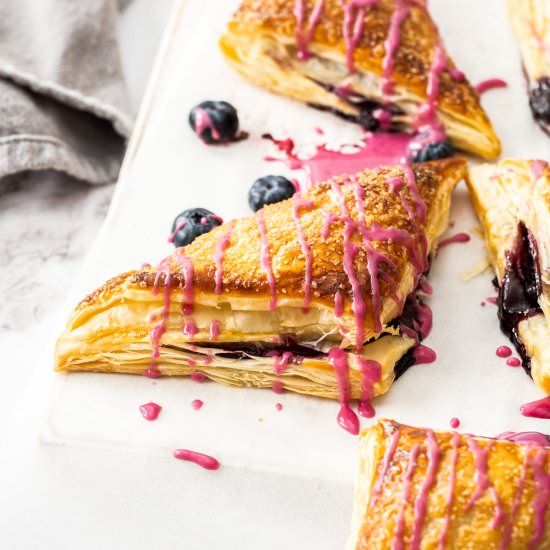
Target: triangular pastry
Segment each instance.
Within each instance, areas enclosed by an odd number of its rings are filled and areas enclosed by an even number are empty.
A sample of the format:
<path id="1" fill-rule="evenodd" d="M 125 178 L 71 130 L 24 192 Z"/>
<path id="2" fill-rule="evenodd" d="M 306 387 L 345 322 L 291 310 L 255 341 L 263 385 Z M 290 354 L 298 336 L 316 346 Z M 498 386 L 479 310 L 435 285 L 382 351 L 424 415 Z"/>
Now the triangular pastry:
<path id="1" fill-rule="evenodd" d="M 550 439 L 544 434 L 533 432 L 516 433 L 506 432 L 493 438 L 407 426 L 391 420 L 383 419 L 361 434 L 359 445 L 359 469 L 356 483 L 351 535 L 346 548 L 352 550 L 394 549 L 519 550 L 550 549 Z"/>
<path id="2" fill-rule="evenodd" d="M 425 139 L 444 139 L 447 135 L 456 147 L 486 158 L 496 158 L 500 153 L 500 143 L 486 114 L 480 104 L 479 95 L 447 55 L 437 27 L 423 2 L 416 0 L 244 0 L 229 23 L 220 43 L 223 53 L 234 68 L 253 82 L 268 89 L 358 122 L 369 131 L 388 127 L 416 132 Z"/>
<path id="3" fill-rule="evenodd" d="M 482 165 L 471 169 L 469 183 L 478 215 L 482 223 L 490 259 L 494 268 L 499 288 L 499 318 L 503 332 L 509 336 L 523 360 L 523 366 L 543 390 L 550 394 L 550 332 L 548 323 L 550 312 L 550 170 L 546 161 L 504 160 L 494 165 Z"/>
<path id="4" fill-rule="evenodd" d="M 543 0 L 507 0 L 511 25 L 519 45 L 528 89 L 530 106 L 535 120 L 546 133 L 550 134 L 550 2 Z"/>
<path id="5" fill-rule="evenodd" d="M 119 275 L 85 298 L 72 314 L 56 348 L 55 370 L 203 376 L 228 385 L 270 387 L 341 400 L 364 399 L 386 392 L 396 376 L 415 361 L 412 351 L 429 329 L 425 308 L 414 294 L 428 268 L 428 260 L 447 225 L 452 189 L 466 175 L 466 161 L 456 158 L 407 167 L 384 168 L 336 178 L 314 186 L 305 193 L 260 210 L 253 216 L 230 221 L 197 238 L 191 245 L 178 249 L 159 265 Z"/>

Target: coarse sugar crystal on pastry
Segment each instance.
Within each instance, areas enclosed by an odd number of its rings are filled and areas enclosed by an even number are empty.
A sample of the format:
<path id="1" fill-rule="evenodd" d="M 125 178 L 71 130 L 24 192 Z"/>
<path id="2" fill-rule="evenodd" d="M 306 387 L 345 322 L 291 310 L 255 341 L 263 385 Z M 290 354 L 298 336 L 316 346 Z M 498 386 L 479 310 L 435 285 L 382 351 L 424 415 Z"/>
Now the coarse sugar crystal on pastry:
<path id="1" fill-rule="evenodd" d="M 351 534 L 347 550 L 423 549 L 550 550 L 550 438 L 542 433 L 530 432 L 519 433 L 507 432 L 492 438 L 407 426 L 391 420 L 383 419 L 361 434 L 359 445 L 359 466 L 355 489 Z"/>
<path id="2" fill-rule="evenodd" d="M 550 135 L 550 3 L 544 0 L 507 0 L 510 23 L 518 42 L 525 75 L 530 108 L 535 120 L 544 131 Z"/>
<path id="3" fill-rule="evenodd" d="M 488 159 L 497 158 L 502 147 L 481 104 L 479 95 L 447 54 L 441 35 L 424 2 L 416 0 L 367 0 L 359 2 L 351 0 L 243 0 L 221 39 L 220 46 L 227 60 L 238 72 L 258 85 L 359 124 L 368 132 L 402 132 L 411 138 L 405 151 L 409 160 L 420 161 L 432 160 L 452 154 L 452 146 Z"/>
<path id="4" fill-rule="evenodd" d="M 499 290 L 498 311 L 501 329 L 512 341 L 521 357 L 525 369 L 545 392 L 550 393 L 550 335 L 548 323 L 550 307 L 550 169 L 547 162 L 540 160 L 518 160 L 508 159 L 495 164 L 480 165 L 471 169 L 468 184 L 472 193 L 475 207 L 483 227 L 485 239 L 490 259 L 494 269 Z"/>
<path id="5" fill-rule="evenodd" d="M 222 223 L 166 258 L 158 265 L 119 275 L 85 298 L 76 308 L 56 346 L 55 370 L 132 373 L 151 376 L 200 374 L 228 386 L 255 386 L 336 399 L 341 402 L 340 423 L 355 433 L 359 428 L 347 402 L 361 400 L 360 412 L 371 417 L 370 399 L 387 391 L 396 377 L 424 355 L 416 352 L 432 326 L 429 308 L 416 296 L 439 238 L 447 228 L 452 189 L 467 173 L 464 159 L 453 158 L 426 163 L 366 170 L 355 175 L 335 177 L 289 199 L 261 208 L 255 215 Z"/>

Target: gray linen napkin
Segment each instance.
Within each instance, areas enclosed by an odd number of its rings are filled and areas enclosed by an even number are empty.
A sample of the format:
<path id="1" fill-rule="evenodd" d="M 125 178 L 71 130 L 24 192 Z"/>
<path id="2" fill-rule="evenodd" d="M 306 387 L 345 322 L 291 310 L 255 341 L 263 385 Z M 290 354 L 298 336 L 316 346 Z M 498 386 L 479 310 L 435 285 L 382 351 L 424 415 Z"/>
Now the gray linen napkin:
<path id="1" fill-rule="evenodd" d="M 118 9 L 129 1 L 103 0 L 0 0 L 0 177 L 26 170 L 54 169 L 91 183 L 104 183 L 116 180 L 132 123 L 118 46 L 117 23 Z"/>

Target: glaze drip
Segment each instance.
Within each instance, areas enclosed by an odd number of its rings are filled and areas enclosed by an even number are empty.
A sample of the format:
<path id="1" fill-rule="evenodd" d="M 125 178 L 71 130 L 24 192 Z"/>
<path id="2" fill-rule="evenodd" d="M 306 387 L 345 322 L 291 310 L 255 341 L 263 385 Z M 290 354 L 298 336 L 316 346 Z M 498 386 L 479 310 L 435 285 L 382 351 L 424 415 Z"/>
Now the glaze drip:
<path id="1" fill-rule="evenodd" d="M 426 513 L 428 494 L 435 484 L 436 480 L 436 476 L 441 457 L 441 453 L 434 432 L 428 429 L 426 440 L 427 455 L 428 463 L 427 470 L 418 495 L 414 504 L 414 519 L 412 536 L 410 544 L 411 550 L 419 550 L 421 542 L 421 533 Z"/>
<path id="2" fill-rule="evenodd" d="M 550 501 L 550 475 L 546 470 L 546 465 L 548 461 L 548 449 L 539 446 L 534 457 L 531 457 L 531 465 L 533 470 L 536 487 L 535 497 L 533 502 L 535 530 L 531 539 L 529 549 L 536 550 L 543 538 L 546 527 L 546 515 Z"/>
<path id="3" fill-rule="evenodd" d="M 354 266 L 354 262 L 360 249 L 351 240 L 355 230 L 355 224 L 349 213 L 344 194 L 339 183 L 333 180 L 331 183 L 331 188 L 335 195 L 339 206 L 341 219 L 344 224 L 343 244 L 344 252 L 344 260 L 343 258 L 344 270 L 350 283 L 352 290 L 352 308 L 355 318 L 356 329 L 355 344 L 358 348 L 363 344 L 365 337 L 365 327 L 364 327 L 366 311 L 366 307 L 361 288 Z M 380 326 L 379 319 L 376 326 Z M 376 307 L 374 303 L 372 307 Z"/>
<path id="4" fill-rule="evenodd" d="M 339 348 L 334 348 L 329 351 L 328 360 L 334 370 L 337 380 L 339 390 L 340 410 L 337 417 L 338 424 L 344 429 L 353 435 L 359 434 L 359 421 L 356 415 L 349 406 L 350 394 L 349 371 L 348 357 L 345 351 Z"/>
<path id="5" fill-rule="evenodd" d="M 161 277 L 164 277 L 163 300 L 163 305 L 160 322 L 154 326 L 150 332 L 150 338 L 152 346 L 152 357 L 149 368 L 146 370 L 145 375 L 151 378 L 158 378 L 161 374 L 158 368 L 158 361 L 160 354 L 160 342 L 162 337 L 166 330 L 170 312 L 171 292 L 171 272 L 169 266 L 169 258 L 165 258 L 160 264 L 154 282 L 152 292 L 154 296 L 158 295 Z"/>
<path id="6" fill-rule="evenodd" d="M 310 210 L 314 208 L 314 202 L 302 199 L 297 193 L 293 198 L 293 207 L 292 212 L 293 220 L 297 230 L 301 248 L 305 261 L 305 278 L 303 287 L 304 295 L 304 303 L 303 307 L 304 313 L 308 312 L 311 299 L 312 273 L 313 258 L 311 248 L 307 242 L 303 228 L 300 221 L 300 210 L 305 209 Z"/>
<path id="7" fill-rule="evenodd" d="M 374 385 L 380 380 L 382 371 L 381 366 L 378 362 L 371 360 L 367 360 L 357 355 L 357 360 L 359 365 L 361 380 L 361 389 L 362 391 L 361 398 L 358 409 L 360 415 L 366 418 L 371 418 L 375 416 L 375 411 L 370 402 L 374 395 Z"/>
<path id="8" fill-rule="evenodd" d="M 542 399 L 525 404 L 520 407 L 520 412 L 523 416 L 537 418 L 546 419 L 550 419 L 550 396 L 549 396 Z"/>
<path id="9" fill-rule="evenodd" d="M 396 429 L 392 434 L 386 447 L 382 463 L 382 467 L 379 473 L 372 490 L 372 494 L 370 503 L 370 507 L 374 507 L 381 492 L 385 476 L 389 469 L 391 462 L 393 459 L 400 437 L 400 430 Z"/>
<path id="10" fill-rule="evenodd" d="M 550 436 L 543 434 L 539 432 L 505 432 L 496 436 L 497 439 L 501 439 L 527 445 L 538 445 L 546 447 L 550 447 Z"/>
<path id="11" fill-rule="evenodd" d="M 194 268 L 191 259 L 183 254 L 182 249 L 178 249 L 178 252 L 175 257 L 176 262 L 182 267 L 183 283 L 182 291 L 183 297 L 183 312 L 185 315 L 189 315 L 193 314 L 194 308 Z"/>
<path id="12" fill-rule="evenodd" d="M 216 267 L 215 278 L 215 293 L 219 295 L 222 293 L 223 272 L 223 264 L 225 252 L 230 243 L 231 234 L 234 226 L 234 222 L 233 220 L 228 223 L 227 230 L 222 236 L 217 243 L 214 259 Z"/>
<path id="13" fill-rule="evenodd" d="M 470 236 L 466 233 L 459 233 L 447 238 L 440 241 L 438 245 L 438 252 L 442 248 L 451 244 L 458 243 L 466 243 L 471 240 Z"/>
<path id="14" fill-rule="evenodd" d="M 202 453 L 185 449 L 178 449 L 173 452 L 174 459 L 182 460 L 192 462 L 200 466 L 205 469 L 210 470 L 215 470 L 219 469 L 220 465 L 219 461 L 213 457 Z"/>
<path id="15" fill-rule="evenodd" d="M 530 162 L 530 167 L 531 173 L 533 180 L 534 185 L 543 175 L 548 167 L 548 162 L 541 160 L 535 160 Z"/>
<path id="16" fill-rule="evenodd" d="M 448 491 L 446 499 L 445 516 L 444 522 L 439 541 L 439 550 L 444 550 L 446 546 L 448 531 L 451 523 L 452 511 L 454 500 L 454 492 L 456 483 L 458 455 L 461 441 L 458 433 L 453 432 L 451 439 L 452 452 L 451 459 L 449 481 Z"/>
<path id="17" fill-rule="evenodd" d="M 317 0 L 311 13 L 308 18 L 306 7 L 306 0 L 296 0 L 294 13 L 296 21 L 296 25 L 295 38 L 298 50 L 297 57 L 303 61 L 308 60 L 311 56 L 308 48 L 313 38 L 316 27 L 320 21 L 323 12 L 324 0 Z"/>
<path id="18" fill-rule="evenodd" d="M 509 519 L 505 526 L 504 531 L 499 550 L 504 550 L 509 547 L 512 537 L 515 519 L 521 502 L 521 498 L 524 490 L 526 478 L 528 470 L 528 454 L 525 454 L 521 467 L 520 476 L 516 489 L 512 506 L 510 513 Z"/>
<path id="19" fill-rule="evenodd" d="M 276 292 L 276 285 L 274 276 L 272 266 L 266 227 L 263 210 L 259 210 L 256 215 L 260 234 L 260 265 L 265 272 L 270 290 L 270 309 L 271 311 L 275 310 L 277 301 Z"/>
<path id="20" fill-rule="evenodd" d="M 208 112 L 204 109 L 199 107 L 195 109 L 195 132 L 200 138 L 203 142 L 207 143 L 202 136 L 205 130 L 209 130 L 212 137 L 215 141 L 219 140 L 221 136 L 210 116 Z"/>
<path id="21" fill-rule="evenodd" d="M 377 4 L 379 0 L 350 0 L 348 1 L 342 0 L 344 14 L 343 33 L 346 45 L 346 61 L 349 73 L 355 73 L 354 60 L 354 53 L 359 44 L 363 34 L 365 11 L 366 8 Z"/>
<path id="22" fill-rule="evenodd" d="M 501 88 L 506 88 L 508 85 L 504 80 L 496 78 L 485 80 L 476 85 L 475 88 L 480 95 L 490 90 Z"/>
<path id="23" fill-rule="evenodd" d="M 150 402 L 139 406 L 140 413 L 142 414 L 143 418 L 149 421 L 153 421 L 157 419 L 159 415 L 162 408 L 161 406 L 153 402 Z"/>
<path id="24" fill-rule="evenodd" d="M 476 472 L 475 473 L 475 489 L 467 505 L 467 511 L 472 509 L 478 500 L 485 492 L 489 492 L 493 499 L 495 506 L 495 514 L 490 525 L 493 530 L 501 525 L 504 520 L 504 509 L 500 499 L 489 479 L 489 467 L 488 462 L 491 449 L 495 441 L 488 441 L 484 447 L 470 436 L 466 436 L 469 447 L 473 455 Z"/>
<path id="25" fill-rule="evenodd" d="M 271 351 L 265 355 L 273 357 L 273 368 L 275 376 L 279 377 L 286 369 L 291 362 L 292 364 L 294 357 L 292 353 L 288 351 L 283 352 L 280 354 L 276 351 Z"/>
<path id="26" fill-rule="evenodd" d="M 396 4 L 393 12 L 387 37 L 384 44 L 385 48 L 385 53 L 382 64 L 383 77 L 382 78 L 382 91 L 385 97 L 392 95 L 394 90 L 393 75 L 392 77 L 394 61 L 400 42 L 400 29 L 402 24 L 409 14 L 409 8 L 406 0 L 396 0 Z"/>
<path id="27" fill-rule="evenodd" d="M 403 536 L 405 529 L 405 509 L 410 499 L 412 487 L 412 479 L 415 468 L 417 464 L 418 455 L 420 450 L 420 445 L 417 443 L 412 446 L 409 455 L 408 466 L 403 476 L 402 487 L 402 498 L 397 518 L 394 539 L 392 546 L 392 550 L 403 550 L 404 546 Z"/>

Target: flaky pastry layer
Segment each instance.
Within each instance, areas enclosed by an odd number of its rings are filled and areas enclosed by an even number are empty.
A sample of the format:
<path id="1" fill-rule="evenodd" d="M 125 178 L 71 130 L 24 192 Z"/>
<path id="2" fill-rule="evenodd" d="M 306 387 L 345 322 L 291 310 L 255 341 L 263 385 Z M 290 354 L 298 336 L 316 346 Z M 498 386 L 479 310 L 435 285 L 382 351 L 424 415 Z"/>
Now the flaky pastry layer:
<path id="1" fill-rule="evenodd" d="M 510 23 L 517 38 L 525 71 L 530 83 L 534 83 L 542 77 L 550 77 L 550 4 L 542 0 L 507 0 Z"/>
<path id="2" fill-rule="evenodd" d="M 382 168 L 316 185 L 303 195 L 262 209 L 267 238 L 262 243 L 257 215 L 225 223 L 177 251 L 158 266 L 125 273 L 108 282 L 78 304 L 56 346 L 56 369 L 64 371 L 95 371 L 143 374 L 149 368 L 153 346 L 151 336 L 163 318 L 163 329 L 158 340 L 158 369 L 165 375 L 187 375 L 195 371 L 230 385 L 270 386 L 275 380 L 273 356 L 254 355 L 245 344 L 277 347 L 288 336 L 297 345 L 311 349 L 298 364 L 291 361 L 277 379 L 288 389 L 331 398 L 338 397 L 338 384 L 326 352 L 338 345 L 353 351 L 358 318 L 353 309 L 356 299 L 345 263 L 346 250 L 357 250 L 352 266 L 365 305 L 364 340 L 358 351 L 363 358 L 375 360 L 381 365 L 382 376 L 373 391 L 385 393 L 395 377 L 395 368 L 417 342 L 409 335 L 401 334 L 396 319 L 400 316 L 405 299 L 413 292 L 421 274 L 415 265 L 427 265 L 427 258 L 447 226 L 452 189 L 467 173 L 464 159 L 448 159 L 438 162 L 415 165 L 413 174 L 402 168 Z M 376 313 L 368 268 L 369 253 L 385 256 L 385 278 L 378 276 L 381 326 L 376 330 Z M 299 222 L 311 251 L 311 302 L 305 307 L 305 257 L 296 226 L 296 204 L 300 206 Z M 360 397 L 360 374 L 356 358 L 349 354 L 351 397 Z M 391 229 L 392 239 L 373 238 L 366 243 L 360 230 L 349 236 L 350 225 L 383 232 Z M 272 286 L 262 265 L 262 250 L 267 242 L 274 281 Z M 405 184 L 414 174 L 414 181 L 398 192 L 391 192 L 387 180 L 400 177 Z M 420 199 L 426 208 L 424 222 L 413 213 L 415 201 Z M 247 358 L 227 354 L 223 348 L 237 349 L 241 342 Z M 219 242 L 230 230 L 230 235 L 220 263 Z M 335 312 L 335 295 L 342 299 L 341 312 Z M 270 310 L 273 289 L 276 293 L 276 309 Z"/>
<path id="3" fill-rule="evenodd" d="M 381 0 L 366 10 L 362 36 L 353 54 L 355 70 L 351 75 L 346 64 L 346 41 L 344 35 L 344 10 L 339 0 L 325 0 L 321 19 L 315 27 L 308 49 L 312 56 L 305 60 L 299 60 L 297 56 L 295 6 L 295 0 L 244 0 L 228 26 L 220 43 L 222 51 L 232 66 L 244 76 L 260 86 L 300 101 L 334 109 L 343 113 L 358 115 L 358 110 L 318 84 L 349 87 L 368 98 L 382 103 L 387 99 L 382 92 L 383 63 L 385 52 L 385 44 L 395 6 L 394 0 Z M 409 6 L 410 14 L 401 24 L 399 45 L 395 53 L 392 76 L 395 85 L 391 100 L 403 113 L 403 118 L 412 120 L 427 96 L 429 75 L 439 34 L 427 10 L 412 1 Z M 480 104 L 479 96 L 467 80 L 456 81 L 447 71 L 440 76 L 437 104 L 438 115 L 448 135 L 457 147 L 487 158 L 496 158 L 500 153 L 500 143 L 486 114 Z M 306 2 L 308 15 L 313 10 L 313 2 Z M 447 66 L 454 68 L 453 62 L 447 57 Z"/>
<path id="4" fill-rule="evenodd" d="M 550 476 L 550 448 L 447 432 L 439 432 L 402 425 L 390 420 L 382 420 L 361 434 L 358 477 L 356 483 L 351 535 L 347 549 L 352 550 L 383 550 L 394 548 L 496 550 L 500 548 L 519 550 L 534 548 L 545 550 L 550 549 L 550 507 L 538 506 L 539 499 L 545 499 L 543 476 Z M 542 509 L 542 518 L 537 512 Z"/>

